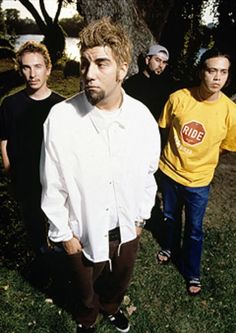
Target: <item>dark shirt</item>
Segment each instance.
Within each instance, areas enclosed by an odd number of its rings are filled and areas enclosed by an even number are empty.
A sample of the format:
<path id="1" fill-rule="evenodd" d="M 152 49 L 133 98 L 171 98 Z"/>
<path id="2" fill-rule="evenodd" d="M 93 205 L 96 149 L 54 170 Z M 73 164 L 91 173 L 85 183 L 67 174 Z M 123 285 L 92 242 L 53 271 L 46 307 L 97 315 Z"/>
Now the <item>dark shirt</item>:
<path id="1" fill-rule="evenodd" d="M 159 76 L 154 74 L 149 78 L 140 72 L 130 77 L 124 81 L 123 87 L 127 94 L 137 99 L 147 106 L 153 115 L 156 120 L 158 120 L 161 113 L 163 109 L 164 105 L 168 98 L 170 93 L 174 91 L 174 84 L 172 80 L 164 72 Z"/>
<path id="2" fill-rule="evenodd" d="M 39 192 L 41 189 L 39 177 L 39 166 L 41 147 L 43 135 L 43 124 L 52 106 L 65 98 L 53 92 L 49 97 L 42 100 L 35 100 L 29 97 L 24 89 L 21 91 L 4 99 L 0 108 L 0 136 L 1 140 L 7 140 L 7 151 L 10 162 L 10 173 L 16 196 L 19 198 L 26 195 L 31 195 L 34 191 Z"/>

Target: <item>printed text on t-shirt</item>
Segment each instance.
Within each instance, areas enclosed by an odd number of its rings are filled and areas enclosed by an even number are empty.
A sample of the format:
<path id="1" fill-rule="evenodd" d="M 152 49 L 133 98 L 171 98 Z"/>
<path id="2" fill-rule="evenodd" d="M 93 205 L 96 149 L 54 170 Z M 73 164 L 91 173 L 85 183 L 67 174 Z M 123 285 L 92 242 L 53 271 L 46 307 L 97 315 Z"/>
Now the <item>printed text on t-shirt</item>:
<path id="1" fill-rule="evenodd" d="M 181 135 L 183 139 L 187 144 L 194 145 L 198 144 L 202 142 L 206 133 L 206 131 L 203 125 L 200 123 L 196 121 L 191 121 L 185 124 L 184 124 L 181 130 Z"/>

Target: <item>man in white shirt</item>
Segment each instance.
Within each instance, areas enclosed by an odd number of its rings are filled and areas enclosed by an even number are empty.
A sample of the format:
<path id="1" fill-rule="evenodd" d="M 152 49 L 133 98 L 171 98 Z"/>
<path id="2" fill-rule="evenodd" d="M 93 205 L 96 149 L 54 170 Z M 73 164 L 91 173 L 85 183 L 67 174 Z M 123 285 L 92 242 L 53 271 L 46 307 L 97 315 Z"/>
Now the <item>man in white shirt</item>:
<path id="1" fill-rule="evenodd" d="M 159 160 L 160 146 L 158 126 L 147 108 L 141 103 L 125 94 L 121 87 L 122 81 L 126 75 L 131 58 L 131 45 L 126 33 L 116 24 L 111 23 L 109 19 L 104 18 L 90 24 L 80 32 L 81 54 L 81 72 L 85 90 L 53 108 L 44 126 L 44 142 L 41 161 L 41 179 L 43 188 L 42 207 L 49 220 L 49 237 L 53 242 L 62 244 L 68 256 L 68 261 L 71 268 L 72 280 L 78 302 L 76 315 L 77 333 L 86 332 L 95 332 L 95 322 L 99 311 L 119 332 L 128 332 L 130 327 L 128 320 L 119 308 L 131 277 L 137 252 L 139 236 L 145 220 L 149 218 L 155 199 L 157 186 L 153 175 L 157 168 Z"/>

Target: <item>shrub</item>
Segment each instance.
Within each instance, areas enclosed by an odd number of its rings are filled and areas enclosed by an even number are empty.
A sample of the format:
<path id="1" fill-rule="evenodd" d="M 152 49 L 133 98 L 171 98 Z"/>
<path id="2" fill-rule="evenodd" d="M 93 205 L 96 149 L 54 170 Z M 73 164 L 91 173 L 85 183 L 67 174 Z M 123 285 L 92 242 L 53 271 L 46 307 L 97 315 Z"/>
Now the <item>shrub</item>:
<path id="1" fill-rule="evenodd" d="M 0 45 L 0 59 L 15 58 L 15 54 L 14 50 L 10 49 L 12 48 L 6 47 L 1 47 Z"/>
<path id="2" fill-rule="evenodd" d="M 79 77 L 80 75 L 80 63 L 74 60 L 68 60 L 65 65 L 63 71 L 64 77 L 67 78 L 69 76 L 74 76 Z"/>

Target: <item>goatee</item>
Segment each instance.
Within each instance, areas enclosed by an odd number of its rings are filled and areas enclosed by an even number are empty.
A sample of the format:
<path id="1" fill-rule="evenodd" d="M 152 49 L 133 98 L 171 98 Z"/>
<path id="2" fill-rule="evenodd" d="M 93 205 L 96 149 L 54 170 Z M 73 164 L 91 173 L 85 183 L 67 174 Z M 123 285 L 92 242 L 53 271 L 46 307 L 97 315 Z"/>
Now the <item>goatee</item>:
<path id="1" fill-rule="evenodd" d="M 104 92 L 102 91 L 98 92 L 94 92 L 90 90 L 85 90 L 85 93 L 88 100 L 92 105 L 96 105 L 97 104 L 104 99 L 105 95 L 104 97 Z"/>

